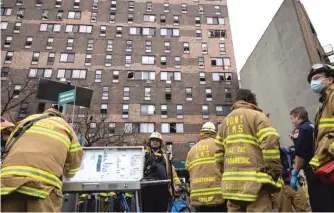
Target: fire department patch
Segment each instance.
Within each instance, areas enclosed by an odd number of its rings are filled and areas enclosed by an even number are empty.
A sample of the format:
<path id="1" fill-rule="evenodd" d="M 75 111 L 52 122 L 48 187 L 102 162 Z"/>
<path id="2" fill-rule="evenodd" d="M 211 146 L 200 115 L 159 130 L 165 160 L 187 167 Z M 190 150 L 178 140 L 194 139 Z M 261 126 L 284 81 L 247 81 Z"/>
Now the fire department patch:
<path id="1" fill-rule="evenodd" d="M 297 128 L 293 133 L 293 137 L 294 139 L 298 138 L 299 134 L 299 130 Z"/>

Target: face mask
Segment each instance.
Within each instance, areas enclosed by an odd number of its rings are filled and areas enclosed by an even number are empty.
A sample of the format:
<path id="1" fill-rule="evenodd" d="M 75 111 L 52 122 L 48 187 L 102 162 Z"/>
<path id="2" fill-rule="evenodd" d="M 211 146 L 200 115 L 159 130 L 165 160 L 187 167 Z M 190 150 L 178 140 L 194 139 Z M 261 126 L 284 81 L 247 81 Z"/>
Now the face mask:
<path id="1" fill-rule="evenodd" d="M 324 87 L 321 82 L 321 79 L 317 79 L 319 80 L 312 80 L 311 83 L 311 87 L 312 91 L 316 93 L 320 93 L 324 88 Z"/>

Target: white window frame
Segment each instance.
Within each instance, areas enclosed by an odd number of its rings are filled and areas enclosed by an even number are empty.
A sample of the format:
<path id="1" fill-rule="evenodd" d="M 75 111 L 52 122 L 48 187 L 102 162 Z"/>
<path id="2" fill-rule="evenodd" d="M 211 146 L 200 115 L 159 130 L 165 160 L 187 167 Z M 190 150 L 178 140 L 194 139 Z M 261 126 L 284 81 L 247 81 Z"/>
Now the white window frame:
<path id="1" fill-rule="evenodd" d="M 205 92 L 206 101 L 212 101 L 212 90 L 211 88 L 207 88 L 206 87 Z M 211 96 L 211 97 L 207 97 L 207 94 L 210 94 Z"/>
<path id="2" fill-rule="evenodd" d="M 176 115 L 177 113 L 177 118 L 179 119 L 183 118 L 183 105 L 182 104 L 178 104 L 177 106 L 177 110 Z M 182 111 L 181 112 L 181 113 L 178 112 Z"/>
<path id="3" fill-rule="evenodd" d="M 140 131 L 138 132 L 143 133 L 150 133 L 154 132 L 155 128 L 155 124 L 153 123 L 140 123 Z"/>
<path id="4" fill-rule="evenodd" d="M 127 104 L 123 104 L 122 108 L 122 118 L 128 118 L 129 116 L 129 105 Z M 127 114 L 123 114 L 125 112 L 127 112 Z"/>
<path id="5" fill-rule="evenodd" d="M 123 87 L 123 99 L 124 101 L 128 101 L 130 97 L 130 87 Z"/>
<path id="6" fill-rule="evenodd" d="M 152 88 L 146 87 L 144 91 L 145 101 L 147 101 L 151 100 L 151 89 Z"/>
<path id="7" fill-rule="evenodd" d="M 155 56 L 142 56 L 142 65 L 154 65 L 155 63 Z"/>
<path id="8" fill-rule="evenodd" d="M 107 32 L 107 26 L 105 25 L 101 25 L 100 28 L 100 37 L 105 37 Z"/>
<path id="9" fill-rule="evenodd" d="M 102 78 L 102 70 L 95 70 L 95 82 L 100 83 Z"/>
<path id="10" fill-rule="evenodd" d="M 106 67 L 110 67 L 112 64 L 112 55 L 110 54 L 106 54 L 105 57 L 105 65 Z"/>
<path id="11" fill-rule="evenodd" d="M 26 37 L 25 45 L 25 49 L 30 49 L 32 45 L 33 39 L 33 37 L 31 36 L 27 36 L 29 37 Z M 27 45 L 27 42 L 31 42 L 31 45 Z"/>
<path id="12" fill-rule="evenodd" d="M 198 73 L 200 74 L 200 84 L 206 84 L 206 74 L 207 73 L 203 72 Z M 202 80 L 203 78 L 204 80 L 205 81 Z"/>

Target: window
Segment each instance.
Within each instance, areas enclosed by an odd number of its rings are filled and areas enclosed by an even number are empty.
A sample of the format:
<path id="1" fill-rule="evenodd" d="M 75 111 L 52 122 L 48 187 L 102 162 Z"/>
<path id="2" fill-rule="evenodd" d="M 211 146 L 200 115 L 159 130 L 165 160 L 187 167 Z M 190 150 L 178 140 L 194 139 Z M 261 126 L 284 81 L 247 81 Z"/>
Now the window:
<path id="1" fill-rule="evenodd" d="M 183 123 L 161 123 L 161 132 L 164 133 L 183 133 L 184 131 L 184 127 Z"/>
<path id="2" fill-rule="evenodd" d="M 146 2 L 146 11 L 151 12 L 152 10 L 152 2 Z"/>
<path id="3" fill-rule="evenodd" d="M 74 79 L 84 79 L 86 78 L 86 74 L 87 70 L 82 70 L 74 69 L 73 71 L 72 69 L 72 74 L 71 78 Z"/>
<path id="4" fill-rule="evenodd" d="M 230 58 L 211 58 L 211 66 L 214 67 L 222 67 L 224 69 L 229 66 L 230 66 Z"/>
<path id="5" fill-rule="evenodd" d="M 116 37 L 122 37 L 122 27 L 121 26 L 117 26 L 116 31 Z"/>
<path id="6" fill-rule="evenodd" d="M 12 41 L 13 37 L 11 36 L 6 36 L 6 38 L 4 44 L 4 48 L 10 48 L 11 46 Z"/>
<path id="7" fill-rule="evenodd" d="M 202 31 L 198 29 L 196 31 L 196 38 L 197 40 L 202 39 Z"/>
<path id="8" fill-rule="evenodd" d="M 134 1 L 129 1 L 128 4 L 128 11 L 134 11 L 134 7 L 135 3 Z"/>
<path id="9" fill-rule="evenodd" d="M 89 51 L 93 51 L 94 47 L 94 40 L 92 39 L 88 39 L 87 43 L 87 47 L 86 50 Z"/>
<path id="10" fill-rule="evenodd" d="M 128 16 L 128 23 L 131 23 L 129 24 L 133 23 L 134 18 L 134 14 L 133 13 L 129 13 Z M 145 20 L 145 17 L 144 18 Z"/>
<path id="11" fill-rule="evenodd" d="M 132 56 L 130 55 L 126 55 L 125 62 L 125 66 L 129 67 L 130 66 L 132 62 L 131 63 L 132 59 Z"/>
<path id="12" fill-rule="evenodd" d="M 145 41 L 145 51 L 146 53 L 150 53 L 152 50 L 152 42 L 150 41 Z"/>
<path id="13" fill-rule="evenodd" d="M 12 59 L 14 54 L 14 52 L 10 51 L 8 53 L 7 51 L 5 58 L 5 62 L 3 63 L 7 64 L 11 64 L 12 63 Z"/>
<path id="14" fill-rule="evenodd" d="M 111 66 L 112 62 L 112 55 L 108 54 L 106 55 L 105 56 L 105 66 L 107 67 Z"/>
<path id="15" fill-rule="evenodd" d="M 9 67 L 2 67 L 1 70 L 1 80 L 7 80 L 8 79 L 9 71 Z"/>
<path id="16" fill-rule="evenodd" d="M 199 14 L 202 15 L 204 12 L 204 6 L 202 5 L 198 5 Z"/>
<path id="17" fill-rule="evenodd" d="M 106 37 L 104 36 L 106 36 L 106 31 L 107 27 L 105 25 L 101 25 L 100 28 L 100 36 Z"/>
<path id="18" fill-rule="evenodd" d="M 115 135 L 116 123 L 109 123 L 108 128 L 108 132 L 109 136 L 113 135 L 114 133 Z"/>
<path id="19" fill-rule="evenodd" d="M 99 0 L 93 0 L 92 10 L 93 8 L 93 10 L 97 10 L 98 8 Z"/>
<path id="20" fill-rule="evenodd" d="M 123 100 L 129 100 L 130 94 L 130 87 L 124 87 L 123 90 Z"/>
<path id="21" fill-rule="evenodd" d="M 125 104 L 123 104 L 122 113 L 122 118 L 128 118 L 129 114 L 129 105 Z"/>
<path id="22" fill-rule="evenodd" d="M 103 86 L 102 89 L 102 100 L 108 100 L 109 94 L 109 87 L 107 86 Z"/>
<path id="23" fill-rule="evenodd" d="M 232 73 L 224 72 L 220 73 L 212 73 L 212 80 L 215 81 L 231 81 L 232 79 Z"/>
<path id="24" fill-rule="evenodd" d="M 178 15 L 174 15 L 173 19 L 174 25 L 178 26 L 179 24 L 179 16 Z"/>
<path id="25" fill-rule="evenodd" d="M 200 75 L 200 84 L 206 84 L 206 81 L 205 72 L 201 72 L 199 73 Z"/>
<path id="26" fill-rule="evenodd" d="M 47 65 L 53 65 L 55 60 L 55 54 L 56 53 L 53 52 L 49 53 L 47 61 Z"/>
<path id="27" fill-rule="evenodd" d="M 232 97 L 231 90 L 230 88 L 226 88 L 225 91 L 225 97 L 226 101 L 232 101 Z"/>
<path id="28" fill-rule="evenodd" d="M 23 0 L 16 0 L 16 5 L 18 5 L 18 6 L 23 4 Z M 2 2 L 2 1 L 1 0 L 1 2 Z"/>
<path id="29" fill-rule="evenodd" d="M 217 106 L 216 107 L 216 115 L 219 116 L 224 116 L 228 115 L 231 111 L 230 107 L 231 109 L 231 107 L 227 105 L 219 105 Z"/>
<path id="30" fill-rule="evenodd" d="M 29 71 L 29 75 L 28 75 L 30 78 L 39 77 L 51 78 L 52 73 L 52 69 L 35 68 L 31 68 Z"/>
<path id="31" fill-rule="evenodd" d="M 205 57 L 199 57 L 198 60 L 198 64 L 199 68 L 204 68 L 205 67 L 204 58 Z"/>
<path id="32" fill-rule="evenodd" d="M 56 32 L 60 32 L 61 26 L 60 24 L 40 24 L 40 31 L 43 32 L 50 32 L 48 33 Z"/>
<path id="33" fill-rule="evenodd" d="M 68 19 L 81 19 L 81 12 L 77 11 L 69 11 L 68 14 Z"/>
<path id="34" fill-rule="evenodd" d="M 209 38 L 226 38 L 226 31 L 224 30 L 209 30 L 208 33 Z"/>
<path id="35" fill-rule="evenodd" d="M 56 0 L 55 7 L 57 8 L 61 7 L 61 4 L 62 0 Z"/>
<path id="36" fill-rule="evenodd" d="M 92 30 L 93 26 L 89 25 L 75 25 L 67 24 L 65 30 L 65 32 L 70 33 L 78 32 L 83 33 L 92 33 Z"/>
<path id="37" fill-rule="evenodd" d="M 165 88 L 165 99 L 167 100 L 171 100 L 172 95 L 171 91 L 172 93 L 171 88 Z"/>
<path id="38" fill-rule="evenodd" d="M 21 8 L 17 10 L 17 19 L 23 19 L 25 15 L 25 9 L 23 8 Z"/>
<path id="39" fill-rule="evenodd" d="M 203 43 L 201 44 L 202 50 L 202 54 L 208 54 L 208 50 L 207 43 Z"/>
<path id="40" fill-rule="evenodd" d="M 137 123 L 123 123 L 125 124 L 124 127 L 124 132 L 127 133 L 138 133 L 139 131 L 139 124 Z"/>
<path id="41" fill-rule="evenodd" d="M 161 118 L 167 118 L 168 116 L 167 105 L 161 105 Z"/>
<path id="42" fill-rule="evenodd" d="M 171 37 L 172 36 L 176 37 L 180 36 L 180 31 L 179 29 L 169 28 L 161 28 L 160 31 L 160 35 L 163 36 L 167 36 Z"/>
<path id="43" fill-rule="evenodd" d="M 175 57 L 175 68 L 181 68 L 181 57 L 177 57 L 179 56 Z"/>
<path id="44" fill-rule="evenodd" d="M 1 24 L 1 30 L 6 30 L 8 25 L 8 22 L 4 21 L 2 21 Z"/>
<path id="45" fill-rule="evenodd" d="M 201 21 L 200 17 L 195 17 L 195 26 L 199 26 L 197 27 L 201 26 Z"/>
<path id="46" fill-rule="evenodd" d="M 107 115 L 108 104 L 101 104 L 100 114 L 101 113 L 103 115 Z"/>
<path id="47" fill-rule="evenodd" d="M 160 62 L 162 66 L 166 66 L 167 64 L 167 57 L 165 56 L 161 56 Z"/>
<path id="48" fill-rule="evenodd" d="M 47 9 L 43 10 L 42 16 L 42 20 L 44 20 L 44 21 L 49 19 L 49 10 L 45 10 Z M 57 17 L 56 16 L 56 18 L 57 18 Z"/>
<path id="49" fill-rule="evenodd" d="M 22 103 L 19 110 L 18 115 L 18 120 L 26 118 L 28 114 L 28 103 Z"/>
<path id="50" fill-rule="evenodd" d="M 203 118 L 208 118 L 209 116 L 209 110 L 208 105 L 202 105 L 202 114 Z"/>
<path id="51" fill-rule="evenodd" d="M 177 118 L 183 118 L 183 105 L 177 105 L 177 112 L 176 115 L 177 113 Z"/>
<path id="52" fill-rule="evenodd" d="M 110 13 L 109 22 L 111 23 L 115 23 L 116 15 L 115 11 L 111 11 Z"/>
<path id="53" fill-rule="evenodd" d="M 166 23 L 166 16 L 164 15 L 160 15 L 160 23 Z"/>
<path id="54" fill-rule="evenodd" d="M 90 133 L 94 133 L 96 130 L 97 124 L 95 122 L 91 122 L 90 124 L 89 122 L 89 131 Z"/>
<path id="55" fill-rule="evenodd" d="M 154 123 L 140 123 L 140 133 L 151 133 L 155 131 L 155 127 Z"/>
<path id="56" fill-rule="evenodd" d="M 132 52 L 132 40 L 127 40 L 126 43 L 126 52 Z"/>
<path id="57" fill-rule="evenodd" d="M 117 1 L 116 0 L 112 0 L 111 3 L 110 11 L 111 10 L 116 10 L 117 6 Z"/>
<path id="58" fill-rule="evenodd" d="M 143 100 L 151 100 L 151 88 L 147 88 L 149 87 L 145 88 L 145 93 L 144 96 L 145 94 L 145 99 Z"/>
<path id="59" fill-rule="evenodd" d="M 212 17 L 207 17 L 207 24 L 210 25 L 224 25 L 225 23 L 224 18 Z"/>
<path id="60" fill-rule="evenodd" d="M 74 63 L 75 57 L 75 53 L 61 53 L 60 58 L 60 62 L 70 63 Z"/>
<path id="61" fill-rule="evenodd" d="M 154 115 L 155 113 L 155 105 L 141 105 L 141 115 Z"/>
<path id="62" fill-rule="evenodd" d="M 184 53 L 186 54 L 190 53 L 190 49 L 189 44 L 188 42 L 184 42 L 183 45 Z"/>
<path id="63" fill-rule="evenodd" d="M 147 80 L 151 81 L 152 79 L 154 82 L 155 78 L 155 72 L 153 71 L 129 71 L 128 74 L 128 79 L 137 80 Z"/>
<path id="64" fill-rule="evenodd" d="M 187 4 L 186 3 L 182 3 L 181 5 L 181 9 L 182 13 L 187 13 Z"/>
<path id="65" fill-rule="evenodd" d="M 181 72 L 173 72 L 169 71 L 167 72 L 160 72 L 160 77 L 161 81 L 171 81 L 175 80 L 176 81 L 180 81 L 181 79 Z"/>
<path id="66" fill-rule="evenodd" d="M 145 65 L 154 65 L 155 63 L 155 56 L 142 56 L 142 64 Z"/>
<path id="67" fill-rule="evenodd" d="M 63 14 L 64 14 L 63 10 L 58 10 L 56 17 L 56 20 L 62 20 L 63 18 Z"/>
<path id="68" fill-rule="evenodd" d="M 224 43 L 220 43 L 219 45 L 220 53 L 221 55 L 225 55 L 226 53 L 225 44 Z"/>
<path id="69" fill-rule="evenodd" d="M 67 42 L 66 50 L 73 50 L 74 39 L 73 38 L 69 38 L 68 37 Z"/>
<path id="70" fill-rule="evenodd" d="M 80 6 L 80 0 L 74 0 L 73 4 L 73 8 L 78 9 Z"/>
<path id="71" fill-rule="evenodd" d="M 165 40 L 164 45 L 164 52 L 166 53 L 170 53 L 170 42 L 168 41 L 166 42 Z"/>
<path id="72" fill-rule="evenodd" d="M 92 11 L 91 16 L 90 22 L 92 23 L 96 23 L 97 21 L 97 12 L 93 12 Z"/>
<path id="73" fill-rule="evenodd" d="M 13 33 L 20 33 L 20 31 L 22 24 L 21 22 L 16 22 L 14 26 Z"/>
<path id="74" fill-rule="evenodd" d="M 113 50 L 113 40 L 108 40 L 107 43 L 107 50 L 108 52 L 112 52 Z"/>
<path id="75" fill-rule="evenodd" d="M 129 32 L 130 35 L 138 35 L 153 36 L 155 35 L 155 30 L 156 30 L 155 28 L 137 27 L 130 27 Z"/>
<path id="76" fill-rule="evenodd" d="M 215 5 L 215 13 L 216 15 L 220 15 L 221 14 L 220 11 L 220 5 Z"/>
<path id="77" fill-rule="evenodd" d="M 45 110 L 45 105 L 47 104 L 43 103 L 38 103 L 37 113 L 43 113 Z"/>
<path id="78" fill-rule="evenodd" d="M 212 101 L 212 90 L 210 88 L 206 88 L 205 90 L 206 96 L 206 101 Z"/>
<path id="79" fill-rule="evenodd" d="M 152 23 L 156 21 L 156 16 L 154 15 L 144 15 L 144 22 L 152 22 Z"/>
<path id="80" fill-rule="evenodd" d="M 21 91 L 21 85 L 14 85 L 13 98 L 17 99 L 18 97 L 19 99 L 19 95 Z"/>
<path id="81" fill-rule="evenodd" d="M 86 77 L 87 70 L 73 69 L 74 70 L 70 69 L 58 69 L 57 78 L 74 79 L 85 79 Z"/>
<path id="82" fill-rule="evenodd" d="M 119 71 L 113 71 L 113 83 L 118 83 L 119 81 Z"/>
<path id="83" fill-rule="evenodd" d="M 92 54 L 86 54 L 85 59 L 85 66 L 90 66 L 92 62 Z"/>
<path id="84" fill-rule="evenodd" d="M 54 39 L 55 38 L 48 38 L 47 41 L 46 48 L 47 50 L 51 50 L 53 45 Z"/>
<path id="85" fill-rule="evenodd" d="M 102 70 L 95 70 L 95 82 L 99 82 L 97 83 L 101 82 L 102 76 Z"/>
<path id="86" fill-rule="evenodd" d="M 10 16 L 12 12 L 12 8 L 3 8 L 2 6 L 1 11 L 1 16 Z"/>
<path id="87" fill-rule="evenodd" d="M 188 101 L 192 101 L 192 88 L 186 88 L 186 100 Z"/>

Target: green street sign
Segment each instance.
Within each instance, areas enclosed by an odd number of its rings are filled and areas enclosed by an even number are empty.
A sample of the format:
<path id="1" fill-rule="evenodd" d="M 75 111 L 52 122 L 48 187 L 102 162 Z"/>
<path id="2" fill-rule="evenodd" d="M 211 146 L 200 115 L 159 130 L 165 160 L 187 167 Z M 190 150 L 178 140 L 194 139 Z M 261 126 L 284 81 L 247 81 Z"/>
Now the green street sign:
<path id="1" fill-rule="evenodd" d="M 62 93 L 59 93 L 58 100 L 58 104 L 62 105 L 65 104 L 72 102 L 75 102 L 76 98 L 76 89 L 72 89 L 74 90 L 70 90 Z"/>

